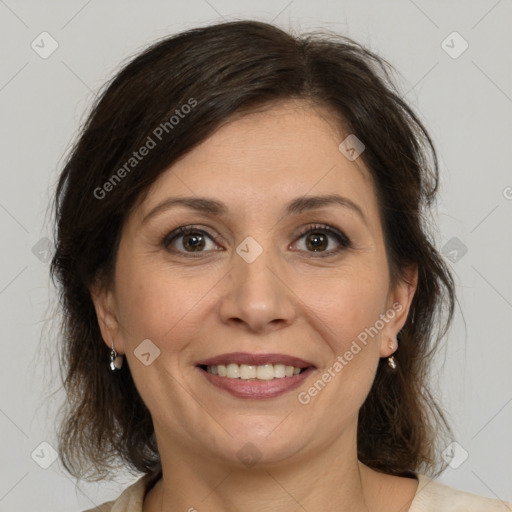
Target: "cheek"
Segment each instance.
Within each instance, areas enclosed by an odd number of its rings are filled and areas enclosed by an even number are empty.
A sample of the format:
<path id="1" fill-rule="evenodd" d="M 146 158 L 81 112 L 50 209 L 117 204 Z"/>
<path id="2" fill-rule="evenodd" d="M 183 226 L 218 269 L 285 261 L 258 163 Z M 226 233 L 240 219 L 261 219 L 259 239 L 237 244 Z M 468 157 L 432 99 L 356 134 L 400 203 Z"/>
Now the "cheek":
<path id="1" fill-rule="evenodd" d="M 309 310 L 315 314 L 309 316 L 330 346 L 334 357 L 347 351 L 355 339 L 364 339 L 364 333 L 376 323 L 385 307 L 388 288 L 388 283 L 385 271 L 379 272 L 376 267 L 371 268 L 367 267 L 365 273 L 355 269 L 345 269 L 339 272 L 334 272 L 328 277 L 301 280 L 297 287 L 297 294 L 305 305 L 304 314 Z M 377 340 L 379 335 L 367 338 Z M 377 348 L 377 343 L 371 345 Z"/>
<path id="2" fill-rule="evenodd" d="M 119 312 L 130 346 L 147 338 L 153 340 L 158 345 L 170 337 L 180 339 L 182 332 L 193 328 L 194 311 L 198 308 L 205 293 L 214 283 L 209 283 L 210 279 L 206 278 L 199 283 L 191 281 L 158 266 L 145 265 L 134 262 L 119 265 L 119 272 L 117 294 L 120 299 Z"/>
<path id="3" fill-rule="evenodd" d="M 325 428 L 335 433 L 340 425 L 357 415 L 368 394 L 374 380 L 379 360 L 379 349 L 380 331 L 374 330 L 385 305 L 387 280 L 374 273 L 371 278 L 361 276 L 352 278 L 346 274 L 325 281 L 321 293 L 317 287 L 315 293 L 303 291 L 304 302 L 310 324 L 314 324 L 314 329 L 322 334 L 322 340 L 329 349 L 327 357 L 323 358 L 324 367 L 320 369 L 317 379 L 309 388 L 302 389 L 302 399 L 309 401 L 316 407 L 322 407 L 326 404 L 338 413 L 337 420 Z M 319 395 L 321 400 L 314 402 Z M 319 384 L 318 380 L 325 382 Z"/>

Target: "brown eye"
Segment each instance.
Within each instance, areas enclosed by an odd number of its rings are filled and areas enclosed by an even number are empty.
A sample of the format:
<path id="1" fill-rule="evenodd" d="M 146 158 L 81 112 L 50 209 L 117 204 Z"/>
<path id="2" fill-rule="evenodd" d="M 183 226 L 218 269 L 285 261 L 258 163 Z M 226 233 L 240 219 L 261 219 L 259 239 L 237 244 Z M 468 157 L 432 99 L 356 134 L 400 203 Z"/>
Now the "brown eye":
<path id="1" fill-rule="evenodd" d="M 318 253 L 317 256 L 332 256 L 347 248 L 351 247 L 351 242 L 343 233 L 328 226 L 320 225 L 310 227 L 299 235 L 298 241 L 299 245 L 303 244 L 304 248 L 298 248 L 301 250 L 308 253 Z"/>
<path id="2" fill-rule="evenodd" d="M 204 237 L 200 234 L 187 234 L 182 237 L 182 243 L 183 247 L 187 250 L 194 251 L 202 250 L 205 245 Z"/>
<path id="3" fill-rule="evenodd" d="M 306 245 L 309 250 L 316 251 L 323 251 L 327 248 L 328 244 L 328 238 L 325 234 L 317 232 L 313 232 L 308 234 L 306 238 Z"/>
<path id="4" fill-rule="evenodd" d="M 162 241 L 162 243 L 165 248 L 170 251 L 180 253 L 195 253 L 208 252 L 215 249 L 216 245 L 212 237 L 207 233 L 194 227 L 181 227 L 168 234 Z"/>

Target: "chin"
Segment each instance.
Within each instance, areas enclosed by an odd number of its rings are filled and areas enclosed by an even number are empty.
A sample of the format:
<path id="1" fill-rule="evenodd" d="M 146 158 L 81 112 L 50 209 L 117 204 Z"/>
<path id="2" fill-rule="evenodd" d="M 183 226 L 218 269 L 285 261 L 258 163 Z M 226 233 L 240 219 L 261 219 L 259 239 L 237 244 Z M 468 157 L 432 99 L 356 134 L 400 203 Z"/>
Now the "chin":
<path id="1" fill-rule="evenodd" d="M 252 428 L 248 427 L 242 430 L 237 434 L 232 431 L 233 437 L 229 439 L 229 443 L 223 455 L 228 457 L 230 463 L 242 468 L 250 468 L 257 466 L 261 468 L 274 466 L 296 457 L 298 452 L 305 448 L 305 436 L 299 432 L 291 432 L 285 429 L 280 430 L 273 421 L 271 425 L 268 421 L 266 425 L 262 424 L 260 428 Z"/>

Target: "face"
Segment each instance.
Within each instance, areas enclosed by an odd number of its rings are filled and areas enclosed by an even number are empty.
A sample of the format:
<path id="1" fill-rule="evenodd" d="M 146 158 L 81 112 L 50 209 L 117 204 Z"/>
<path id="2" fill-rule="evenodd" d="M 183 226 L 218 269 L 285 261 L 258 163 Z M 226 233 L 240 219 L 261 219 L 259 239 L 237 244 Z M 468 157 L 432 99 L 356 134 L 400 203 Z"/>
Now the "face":
<path id="1" fill-rule="evenodd" d="M 373 181 L 359 158 L 352 162 L 337 148 L 348 134 L 339 133 L 328 113 L 304 103 L 289 101 L 228 123 L 160 176 L 124 224 L 112 288 L 92 291 L 103 337 L 109 347 L 114 340 L 117 351 L 124 354 L 139 392 L 152 415 L 159 446 L 164 442 L 178 451 L 239 465 L 253 456 L 268 464 L 301 459 L 339 443 L 354 443 L 358 412 L 373 382 L 379 358 L 390 356 L 395 349 L 388 346 L 405 322 L 414 288 L 404 282 L 391 286 L 382 227 Z"/>

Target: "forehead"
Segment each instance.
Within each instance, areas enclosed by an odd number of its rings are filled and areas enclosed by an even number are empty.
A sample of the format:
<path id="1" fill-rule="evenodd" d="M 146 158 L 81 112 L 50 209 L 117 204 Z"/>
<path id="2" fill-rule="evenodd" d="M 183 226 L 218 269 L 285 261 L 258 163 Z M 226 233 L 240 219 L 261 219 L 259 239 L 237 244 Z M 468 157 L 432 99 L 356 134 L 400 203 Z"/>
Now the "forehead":
<path id="1" fill-rule="evenodd" d="M 377 206 L 371 176 L 360 157 L 351 162 L 339 148 L 340 143 L 349 135 L 335 117 L 330 114 L 325 107 L 314 106 L 303 101 L 290 101 L 247 114 L 227 122 L 212 135 L 178 161 L 159 177 L 150 189 L 141 206 L 142 217 L 157 203 L 171 196 L 188 196 L 193 195 L 215 197 L 236 210 L 247 212 L 252 208 L 256 211 L 282 205 L 300 196 L 334 193 L 342 195 L 357 203 L 370 215 Z"/>

